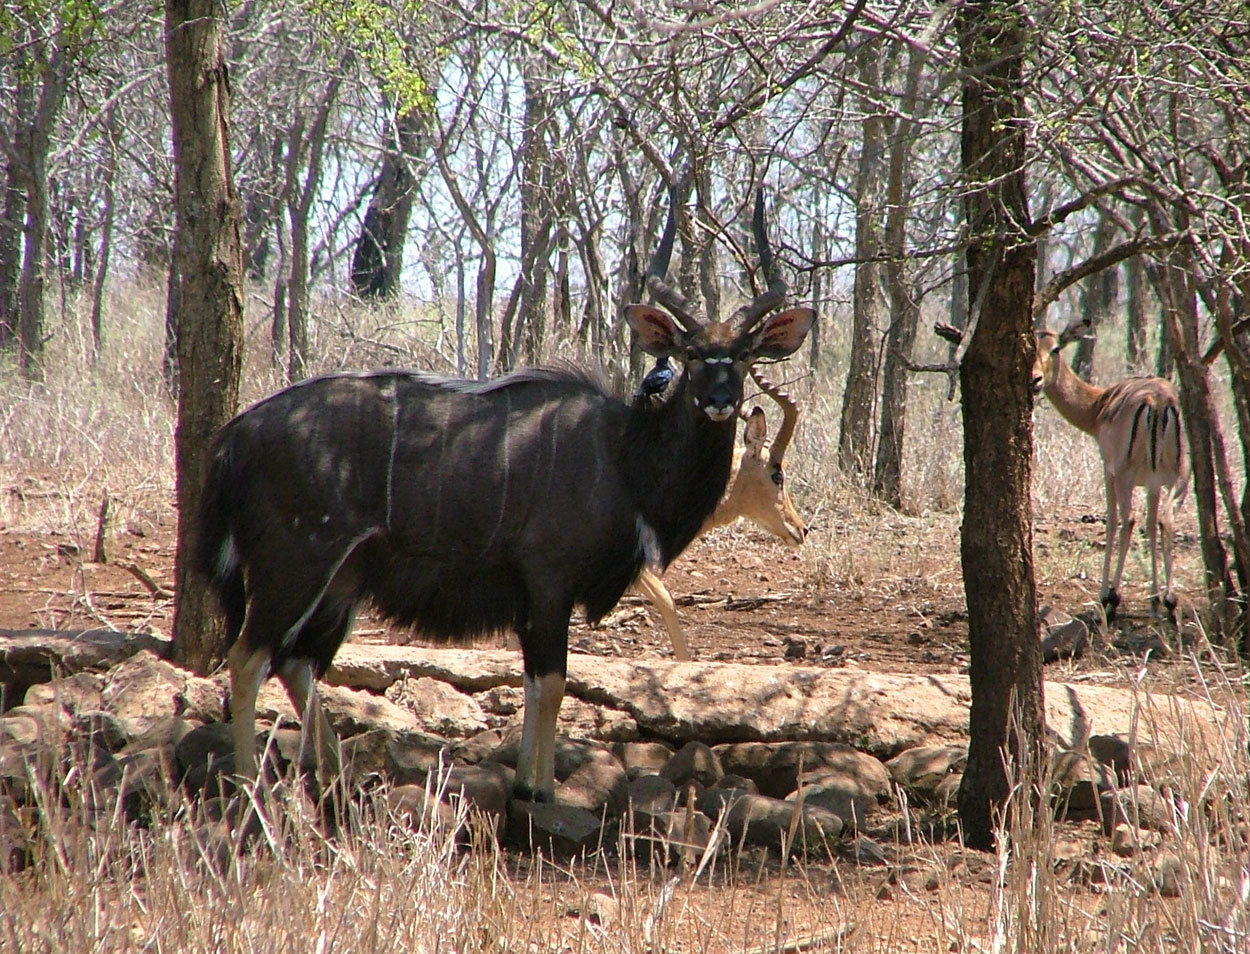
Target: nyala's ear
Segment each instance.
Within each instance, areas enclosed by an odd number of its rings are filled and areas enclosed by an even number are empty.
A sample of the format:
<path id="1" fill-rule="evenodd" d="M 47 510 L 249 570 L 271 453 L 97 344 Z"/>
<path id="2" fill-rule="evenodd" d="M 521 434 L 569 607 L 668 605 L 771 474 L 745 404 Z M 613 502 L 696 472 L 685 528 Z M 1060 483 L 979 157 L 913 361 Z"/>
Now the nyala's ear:
<path id="1" fill-rule="evenodd" d="M 744 429 L 744 443 L 748 451 L 757 452 L 764 446 L 767 438 L 767 425 L 765 413 L 759 406 L 753 408 L 746 421 Z"/>
<path id="2" fill-rule="evenodd" d="M 788 357 L 798 350 L 815 320 L 816 314 L 813 309 L 805 307 L 796 307 L 780 312 L 769 317 L 754 334 L 754 341 L 752 351 L 753 358 L 783 359 Z"/>
<path id="3" fill-rule="evenodd" d="M 685 336 L 672 319 L 662 311 L 649 305 L 634 304 L 626 307 L 625 312 L 626 320 L 637 336 L 639 345 L 646 353 L 659 358 L 674 356 L 685 349 Z"/>

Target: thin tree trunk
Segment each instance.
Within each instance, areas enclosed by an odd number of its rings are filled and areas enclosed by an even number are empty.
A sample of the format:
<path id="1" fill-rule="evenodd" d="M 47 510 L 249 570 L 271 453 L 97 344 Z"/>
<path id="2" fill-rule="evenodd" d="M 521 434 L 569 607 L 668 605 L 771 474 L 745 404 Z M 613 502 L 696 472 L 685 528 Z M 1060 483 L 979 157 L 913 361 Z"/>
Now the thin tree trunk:
<path id="1" fill-rule="evenodd" d="M 1179 396 L 1189 449 L 1192 487 L 1197 507 L 1200 545 L 1203 558 L 1207 596 L 1214 613 L 1213 630 L 1220 635 L 1234 635 L 1238 624 L 1240 592 L 1233 579 L 1219 524 L 1218 508 L 1220 492 L 1216 482 L 1223 450 L 1223 440 L 1211 390 L 1209 369 L 1202 363 L 1198 337 L 1199 317 L 1191 251 L 1185 246 L 1174 251 L 1167 265 L 1151 267 L 1155 287 L 1161 293 L 1165 335 L 1175 359 Z M 1231 519 L 1237 513 L 1236 502 L 1229 502 Z"/>
<path id="2" fill-rule="evenodd" d="M 964 430 L 965 506 L 961 534 L 961 559 L 969 619 L 971 703 L 969 757 L 958 794 L 958 810 L 966 844 L 989 850 L 996 842 L 995 824 L 1011 790 L 1004 755 L 1039 746 L 1045 724 L 1031 530 L 1032 396 L 1029 385 L 1035 350 L 1032 317 L 1036 249 L 1019 230 L 1029 221 L 1024 175 L 1025 135 L 1023 92 L 1024 10 L 1003 0 L 972 0 L 958 11 L 962 66 L 964 71 L 962 149 L 965 214 L 972 240 L 968 248 L 971 340 L 960 370 Z"/>
<path id="3" fill-rule="evenodd" d="M 1090 330 L 1078 343 L 1072 362 L 1073 370 L 1085 381 L 1091 380 L 1097 335 L 1097 331 L 1104 319 L 1112 318 L 1119 292 L 1118 269 L 1112 266 L 1088 278 L 1082 285 L 1080 300 L 1081 312 Z M 1115 224 L 1108 216 L 1101 216 L 1094 233 L 1092 256 L 1100 255 L 1110 247 L 1114 238 Z"/>
<path id="4" fill-rule="evenodd" d="M 228 137 L 230 102 L 224 44 L 226 10 L 213 0 L 168 0 L 165 11 L 165 34 L 175 165 L 176 265 L 179 287 L 175 310 L 178 377 L 178 422 L 175 436 L 177 505 L 180 515 L 175 563 L 176 595 L 173 634 L 173 659 L 201 673 L 207 672 L 222 652 L 222 633 L 205 580 L 193 569 L 197 538 L 195 520 L 207 474 L 212 437 L 237 409 L 244 336 L 242 283 L 243 263 L 241 205 L 233 184 Z"/>
<path id="5" fill-rule="evenodd" d="M 291 242 L 288 294 L 288 381 L 295 382 L 307 377 L 309 292 L 309 220 L 313 202 L 321 186 L 321 172 L 328 119 L 342 81 L 342 74 L 336 74 L 331 77 L 318 101 L 312 124 L 305 133 L 302 121 L 294 124 L 288 137 L 290 150 L 286 193 Z M 302 185 L 297 183 L 300 167 L 305 167 Z"/>
<path id="6" fill-rule="evenodd" d="M 102 351 L 103 341 L 102 313 L 104 288 L 110 263 L 113 233 L 115 222 L 115 177 L 117 165 L 117 152 L 118 130 L 114 110 L 110 107 L 104 124 L 107 134 L 108 161 L 105 169 L 103 185 L 103 214 L 98 268 L 94 277 L 92 292 L 91 324 L 93 353 L 93 361 L 98 359 Z"/>
<path id="7" fill-rule="evenodd" d="M 843 473 L 859 477 L 866 475 L 872 459 L 874 419 L 878 381 L 878 334 L 883 306 L 881 284 L 881 264 L 877 259 L 882 249 L 885 206 L 885 178 L 884 151 L 885 121 L 877 104 L 865 95 L 862 101 L 866 116 L 862 124 L 861 150 L 856 178 L 856 253 L 850 357 L 841 411 L 838 460 Z M 866 45 L 859 54 L 859 73 L 865 89 L 871 91 L 880 89 L 880 50 L 874 45 Z"/>
<path id="8" fill-rule="evenodd" d="M 366 300 L 382 300 L 393 297 L 399 290 L 407 233 L 413 205 L 415 180 L 411 171 L 411 162 L 423 149 L 424 119 L 415 109 L 396 117 L 394 139 L 387 143 L 383 151 L 381 167 L 376 186 L 365 215 L 353 255 L 350 277 L 353 293 Z"/>
<path id="9" fill-rule="evenodd" d="M 905 364 L 910 360 L 919 318 L 918 303 L 907 283 L 905 260 L 907 245 L 907 220 L 910 206 L 907 179 L 910 163 L 910 148 L 916 122 L 923 115 L 918 112 L 918 96 L 926 55 L 919 49 L 913 49 L 910 54 L 900 113 L 893 130 L 888 173 L 885 248 L 888 256 L 885 269 L 890 311 L 890 324 L 886 339 L 882 387 L 882 409 L 873 487 L 874 494 L 896 509 L 902 506 L 902 464 L 906 423 L 906 402 L 910 374 Z"/>
<path id="10" fill-rule="evenodd" d="M 67 59 L 61 50 L 54 48 L 43 70 L 33 118 L 30 123 L 26 154 L 20 157 L 19 173 L 26 196 L 25 219 L 23 234 L 24 252 L 18 286 L 18 328 L 19 362 L 25 376 L 31 380 L 42 380 L 45 345 L 44 336 L 44 294 L 50 215 L 48 167 L 52 126 L 64 100 L 67 80 Z"/>

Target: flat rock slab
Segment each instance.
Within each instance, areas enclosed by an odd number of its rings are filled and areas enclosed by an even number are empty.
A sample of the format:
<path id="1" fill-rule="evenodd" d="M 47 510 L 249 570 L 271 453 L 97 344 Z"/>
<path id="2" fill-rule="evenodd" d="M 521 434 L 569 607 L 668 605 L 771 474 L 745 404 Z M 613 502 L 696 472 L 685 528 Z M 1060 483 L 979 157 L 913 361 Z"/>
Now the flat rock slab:
<path id="1" fill-rule="evenodd" d="M 725 663 L 642 661 L 570 654 L 567 696 L 624 712 L 635 720 L 642 735 L 682 742 L 694 738 L 710 745 L 723 742 L 817 740 L 842 742 L 883 758 L 917 745 L 967 744 L 971 695 L 967 676 L 884 673 L 796 666 L 772 666 Z M 1190 748 L 1194 732 L 1199 739 L 1220 733 L 1229 714 L 1202 701 L 1104 686 L 1046 682 L 1047 725 L 1071 746 L 1094 734 L 1120 734 Z M 346 645 L 328 674 L 329 681 L 384 691 L 394 680 L 424 676 L 442 680 L 468 693 L 520 682 L 519 656 L 513 651 L 441 649 L 400 646 Z"/>
<path id="2" fill-rule="evenodd" d="M 678 746 L 694 738 L 702 743 L 809 741 L 843 742 L 884 759 L 917 745 L 967 744 L 970 697 L 967 676 L 884 673 L 787 665 L 646 661 L 571 654 L 566 698 L 588 704 L 604 717 L 621 714 L 641 737 L 664 739 Z M 1094 735 L 1120 735 L 1175 751 L 1192 751 L 1201 740 L 1236 731 L 1227 712 L 1200 701 L 1105 686 L 1046 683 L 1047 725 L 1070 746 Z M 518 652 L 351 644 L 343 647 L 328 675 L 328 682 L 380 695 L 401 679 L 430 678 L 467 694 L 521 684 Z M 42 683 L 55 671 L 105 670 L 145 649 L 163 656 L 168 641 L 152 636 L 93 631 L 0 630 L 0 674 Z M 343 695 L 379 716 L 407 722 L 414 717 L 383 698 L 351 699 L 352 694 L 331 689 L 325 695 L 332 702 Z M 562 733 L 577 729 L 581 723 L 569 723 L 562 715 Z M 277 710 L 284 706 L 279 696 L 265 695 Z M 276 684 L 265 685 L 271 693 L 281 693 Z"/>

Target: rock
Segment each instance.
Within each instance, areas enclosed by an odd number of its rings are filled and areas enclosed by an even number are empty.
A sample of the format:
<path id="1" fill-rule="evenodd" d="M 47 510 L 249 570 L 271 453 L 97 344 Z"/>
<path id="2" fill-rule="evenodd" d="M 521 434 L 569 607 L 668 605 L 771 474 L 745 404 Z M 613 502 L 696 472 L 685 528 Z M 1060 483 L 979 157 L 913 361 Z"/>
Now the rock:
<path id="1" fill-rule="evenodd" d="M 1161 841 L 1159 834 L 1135 827 L 1126 823 L 1120 823 L 1115 826 L 1111 834 L 1111 845 L 1113 853 L 1121 857 L 1133 857 L 1145 850 L 1158 847 Z"/>
<path id="2" fill-rule="evenodd" d="M 631 810 L 656 815 L 673 810 L 677 804 L 678 794 L 676 786 L 665 777 L 658 775 L 643 775 L 629 782 L 627 787 L 626 796 L 627 803 Z"/>
<path id="3" fill-rule="evenodd" d="M 967 745 L 937 745 L 933 746 L 918 746 L 905 750 L 885 764 L 893 780 L 921 803 L 933 803 L 938 797 L 938 788 L 952 774 L 961 773 L 967 761 Z"/>
<path id="4" fill-rule="evenodd" d="M 471 811 L 480 814 L 492 831 L 497 831 L 506 815 L 508 803 L 515 780 L 515 773 L 507 767 L 496 763 L 484 763 L 475 765 L 463 765 L 455 764 L 438 780 L 438 789 L 443 800 L 454 806 L 464 801 Z"/>
<path id="5" fill-rule="evenodd" d="M 20 805 L 0 791 L 0 876 L 6 876 L 25 869 L 30 862 L 36 849 L 38 837 L 38 811 L 33 807 Z"/>
<path id="6" fill-rule="evenodd" d="M 620 759 L 631 779 L 646 774 L 659 774 L 672 757 L 674 751 L 664 743 L 631 741 L 616 743 L 611 750 Z"/>
<path id="7" fill-rule="evenodd" d="M 640 811 L 633 813 L 626 837 L 632 848 L 643 857 L 654 859 L 666 864 L 684 861 L 689 864 L 697 863 L 707 849 L 711 839 L 712 826 L 706 815 L 694 810 L 675 810 L 655 813 Z"/>
<path id="8" fill-rule="evenodd" d="M 103 671 L 140 651 L 148 651 L 160 656 L 167 655 L 170 640 L 149 634 L 125 633 L 109 630 L 55 631 L 57 630 L 0 630 L 0 697 L 7 702 L 23 698 L 31 686 L 52 681 L 57 675 L 87 671 Z"/>
<path id="9" fill-rule="evenodd" d="M 233 759 L 233 743 L 232 726 L 227 723 L 211 723 L 193 729 L 185 734 L 174 747 L 177 775 L 180 781 L 192 768 L 206 765 L 215 759 L 227 756 Z"/>
<path id="10" fill-rule="evenodd" d="M 620 921 L 620 902 L 611 896 L 603 892 L 595 892 L 588 898 L 584 909 L 582 913 L 587 922 L 606 930 L 618 930 Z"/>
<path id="11" fill-rule="evenodd" d="M 610 749 L 602 744 L 557 736 L 555 744 L 555 776 L 557 781 L 563 781 L 584 764 L 590 761 L 600 759 L 617 762 Z M 504 764 L 515 769 L 520 750 L 520 740 L 521 732 L 519 726 L 508 730 L 504 735 L 504 741 L 487 759 Z"/>
<path id="12" fill-rule="evenodd" d="M 758 789 L 753 780 L 736 775 L 725 775 L 716 784 L 701 794 L 697 802 L 698 809 L 710 818 L 717 819 L 730 803 L 745 795 L 759 795 Z"/>
<path id="13" fill-rule="evenodd" d="M 186 688 L 188 673 L 146 650 L 109 670 L 101 694 L 100 710 L 117 719 L 117 729 L 129 743 L 142 747 L 174 743 L 187 729 L 178 705 L 179 694 Z"/>
<path id="14" fill-rule="evenodd" d="M 1160 789 L 1168 785 L 1177 785 L 1193 773 L 1193 757 L 1187 760 L 1175 751 L 1149 743 L 1138 743 L 1135 752 L 1137 773 L 1137 779 Z"/>
<path id="15" fill-rule="evenodd" d="M 1075 751 L 1059 752 L 1054 758 L 1052 769 L 1052 796 L 1058 801 L 1058 809 L 1066 818 L 1089 817 L 1098 810 L 1100 793 L 1116 788 L 1112 772 L 1105 766 L 1090 757 Z"/>
<path id="16" fill-rule="evenodd" d="M 1135 758 L 1131 744 L 1124 738 L 1114 735 L 1095 735 L 1088 738 L 1087 745 L 1090 753 L 1096 760 L 1114 771 L 1118 785 L 1128 785 L 1133 779 Z"/>
<path id="17" fill-rule="evenodd" d="M 795 826 L 793 842 L 789 845 L 791 852 L 820 851 L 826 848 L 829 841 L 838 838 L 843 828 L 841 819 L 824 809 L 815 806 L 801 805 L 761 795 L 744 795 L 729 804 L 725 820 L 726 827 L 735 844 L 757 845 L 779 850 L 788 838 L 792 822 Z"/>
<path id="18" fill-rule="evenodd" d="M 780 798 L 790 795 L 798 788 L 800 765 L 805 778 L 829 777 L 839 779 L 845 788 L 873 799 L 888 797 L 891 783 L 889 773 L 879 760 L 840 743 L 798 742 L 777 745 L 767 763 L 762 776 L 755 779 L 762 794 Z"/>
<path id="19" fill-rule="evenodd" d="M 387 806 L 392 815 L 412 830 L 429 831 L 458 835 L 460 827 L 458 813 L 451 805 L 440 800 L 423 785 L 405 784 L 391 789 L 387 794 Z"/>
<path id="20" fill-rule="evenodd" d="M 1162 897 L 1171 898 L 1180 897 L 1189 882 L 1189 873 L 1182 859 L 1171 852 L 1161 854 L 1155 858 L 1151 870 L 1150 886 Z"/>
<path id="21" fill-rule="evenodd" d="M 1179 809 L 1171 799 L 1146 784 L 1128 788 L 1103 792 L 1100 797 L 1100 811 L 1104 833 L 1112 833 L 1115 826 L 1125 823 L 1133 827 L 1168 833 L 1176 831 Z"/>
<path id="22" fill-rule="evenodd" d="M 38 743 L 41 735 L 41 724 L 34 716 L 20 714 L 0 716 L 0 745 L 33 746 Z"/>
<path id="23" fill-rule="evenodd" d="M 385 692 L 385 697 L 413 714 L 424 730 L 446 737 L 465 737 L 477 734 L 487 728 L 486 716 L 480 704 L 472 697 L 441 681 L 426 676 L 410 679 L 403 679 L 391 685 Z"/>
<path id="24" fill-rule="evenodd" d="M 510 801 L 508 811 L 507 838 L 515 844 L 559 858 L 570 858 L 599 844 L 602 833 L 602 825 L 600 817 L 584 809 L 557 803 L 523 802 L 515 799 Z"/>
<path id="25" fill-rule="evenodd" d="M 848 828 L 855 829 L 861 826 L 870 814 L 879 808 L 878 797 L 860 788 L 855 777 L 821 774 L 810 784 L 804 784 L 799 791 L 805 804 L 815 805 L 828 810 L 842 819 Z"/>
<path id="26" fill-rule="evenodd" d="M 769 760 L 773 754 L 773 746 L 763 742 L 724 743 L 713 747 L 713 751 L 719 759 L 725 773 L 755 780 L 762 777 Z"/>
<path id="27" fill-rule="evenodd" d="M 857 835 L 848 846 L 849 851 L 845 853 L 858 865 L 875 867 L 887 864 L 889 860 L 886 850 L 882 845 L 865 835 Z"/>
<path id="28" fill-rule="evenodd" d="M 73 727 L 73 721 L 69 711 L 57 703 L 52 702 L 36 705 L 24 704 L 11 709 L 3 716 L 14 728 L 14 732 L 28 734 L 32 722 L 36 729 L 38 745 L 54 750 L 63 750 Z"/>
<path id="29" fill-rule="evenodd" d="M 1047 631 L 1041 638 L 1041 652 L 1043 663 L 1048 664 L 1065 659 L 1077 659 L 1084 655 L 1089 646 L 1089 628 L 1085 622 L 1078 618 L 1056 626 L 1048 626 Z"/>
<path id="30" fill-rule="evenodd" d="M 176 756 L 172 744 L 135 750 L 110 758 L 91 773 L 87 792 L 92 805 L 108 815 L 112 815 L 114 806 L 120 805 L 124 817 L 132 823 L 148 827 L 167 815 L 173 804 L 172 785 Z"/>
<path id="31" fill-rule="evenodd" d="M 503 736 L 497 731 L 490 728 L 474 735 L 452 747 L 452 758 L 458 764 L 476 764 L 488 758 L 503 743 Z"/>
<path id="32" fill-rule="evenodd" d="M 932 804 L 941 808 L 949 808 L 955 806 L 962 781 L 962 771 L 944 777 L 934 790 Z"/>
<path id="33" fill-rule="evenodd" d="M 556 798 L 558 802 L 584 809 L 596 815 L 602 815 L 606 810 L 609 815 L 618 815 L 626 808 L 628 794 L 628 780 L 625 768 L 613 756 L 611 759 L 597 758 L 585 763 L 572 772 L 556 789 Z"/>
<path id="34" fill-rule="evenodd" d="M 31 686 L 24 695 L 23 703 L 27 705 L 38 705 L 58 704 L 72 711 L 97 710 L 103 708 L 103 692 L 106 680 L 103 674 L 95 672 L 81 672 Z"/>
<path id="35" fill-rule="evenodd" d="M 449 742 L 415 730 L 394 730 L 387 728 L 375 728 L 343 740 L 340 744 L 345 774 L 357 788 L 372 778 L 384 778 L 399 786 L 410 784 L 424 785 L 429 774 L 450 763 Z"/>
<path id="36" fill-rule="evenodd" d="M 712 785 L 725 774 L 719 758 L 708 746 L 700 742 L 691 741 L 676 752 L 663 768 L 661 775 L 680 789 L 689 782 L 696 781 L 706 787 Z"/>

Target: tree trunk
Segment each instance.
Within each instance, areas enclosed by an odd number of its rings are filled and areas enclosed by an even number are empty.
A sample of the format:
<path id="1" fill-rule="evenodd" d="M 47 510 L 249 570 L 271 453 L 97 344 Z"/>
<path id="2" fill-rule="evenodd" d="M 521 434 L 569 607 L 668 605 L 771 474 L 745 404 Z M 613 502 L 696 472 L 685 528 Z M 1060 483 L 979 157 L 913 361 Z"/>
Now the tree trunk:
<path id="1" fill-rule="evenodd" d="M 1214 404 L 1208 367 L 1202 362 L 1198 335 L 1199 315 L 1191 251 L 1187 246 L 1174 251 L 1168 264 L 1151 268 L 1155 285 L 1163 301 L 1164 336 L 1175 359 L 1180 404 L 1189 448 L 1192 487 L 1197 507 L 1200 545 L 1204 564 L 1207 595 L 1213 611 L 1212 635 L 1234 635 L 1238 625 L 1239 589 L 1233 580 L 1219 522 L 1219 470 L 1228 471 L 1223 457 L 1223 438 Z M 1237 502 L 1227 500 L 1230 521 L 1239 516 Z M 1234 541 L 1245 534 L 1234 527 Z"/>
<path id="2" fill-rule="evenodd" d="M 1091 380 L 1095 348 L 1097 341 L 1097 330 L 1104 319 L 1112 317 L 1119 293 L 1118 268 L 1110 267 L 1089 277 L 1082 285 L 1080 297 L 1081 312 L 1090 330 L 1077 344 L 1072 364 L 1074 371 L 1085 381 Z M 1101 216 L 1094 233 L 1091 257 L 1105 253 L 1110 247 L 1114 238 L 1115 224 L 1108 216 Z"/>
<path id="3" fill-rule="evenodd" d="M 415 183 L 410 167 L 412 158 L 420 154 L 424 118 L 414 109 L 395 119 L 395 137 L 384 147 L 381 168 L 375 189 L 364 218 L 353 256 L 350 277 L 353 292 L 361 298 L 378 301 L 394 297 L 400 286 L 405 243 L 413 204 Z"/>
<path id="4" fill-rule="evenodd" d="M 237 409 L 244 336 L 243 324 L 241 206 L 233 184 L 228 137 L 230 98 L 224 50 L 225 8 L 211 0 L 168 0 L 165 11 L 166 45 L 175 167 L 176 239 L 174 245 L 179 288 L 175 318 L 178 377 L 178 422 L 175 436 L 177 505 L 180 514 L 175 562 L 176 594 L 173 640 L 173 659 L 201 673 L 207 672 L 222 652 L 222 633 L 205 581 L 194 569 L 196 519 L 207 471 L 211 438 Z"/>
<path id="5" fill-rule="evenodd" d="M 46 63 L 42 64 L 36 105 L 23 141 L 26 148 L 16 167 L 26 197 L 23 235 L 24 249 L 18 286 L 18 328 L 19 364 L 29 380 L 42 380 L 45 345 L 44 336 L 44 292 L 50 213 L 48 166 L 53 124 L 64 100 L 67 82 L 68 60 L 60 48 L 52 50 Z"/>
<path id="6" fill-rule="evenodd" d="M 1148 363 L 1148 329 L 1150 322 L 1148 314 L 1149 283 L 1143 258 L 1139 255 L 1130 258 L 1124 263 L 1126 284 L 1126 370 L 1131 375 L 1143 373 Z"/>
<path id="7" fill-rule="evenodd" d="M 22 234 L 26 202 L 25 195 L 20 185 L 15 164 L 10 161 L 5 164 L 2 185 L 4 192 L 3 207 L 0 211 L 0 352 L 7 351 L 16 345 L 19 320 L 19 305 L 18 288 L 21 265 Z"/>
<path id="8" fill-rule="evenodd" d="M 850 356 L 841 412 L 838 461 L 844 474 L 863 478 L 872 459 L 874 414 L 876 405 L 878 378 L 878 329 L 881 324 L 882 307 L 880 254 L 883 242 L 885 171 L 883 159 L 885 124 L 880 108 L 866 96 L 863 105 L 867 117 L 863 121 L 861 150 L 856 178 L 856 258 Z M 869 44 L 861 50 L 859 69 L 865 89 L 870 91 L 880 89 L 880 49 Z"/>
<path id="9" fill-rule="evenodd" d="M 888 256 L 885 269 L 890 309 L 890 324 L 886 339 L 882 387 L 881 423 L 874 474 L 873 493 L 896 509 L 902 506 L 902 461 L 906 421 L 906 401 L 910 374 L 905 364 L 910 360 L 919 317 L 919 306 L 912 289 L 908 287 L 905 260 L 907 245 L 907 219 L 910 206 L 907 177 L 915 125 L 922 113 L 918 111 L 918 94 L 926 57 L 918 48 L 910 51 L 906 82 L 899 117 L 894 123 L 888 173 L 885 248 Z"/>
<path id="10" fill-rule="evenodd" d="M 546 330 L 549 308 L 547 281 L 551 240 L 553 171 L 549 143 L 553 121 L 546 86 L 547 77 L 541 61 L 532 55 L 523 63 L 524 113 L 521 131 L 519 188 L 520 196 L 520 246 L 521 268 L 519 298 L 509 348 L 500 350 L 507 370 L 516 364 L 519 349 L 529 364 L 538 360 Z"/>
<path id="11" fill-rule="evenodd" d="M 1001 0 L 966 3 L 958 12 L 963 80 L 962 164 L 965 212 L 969 230 L 970 343 L 960 370 L 964 427 L 965 507 L 961 533 L 961 558 L 969 621 L 971 702 L 969 758 L 957 799 L 965 843 L 988 851 L 996 842 L 995 824 L 1011 788 L 1003 758 L 1021 745 L 1039 746 L 1045 722 L 1031 531 L 1032 396 L 1029 385 L 1035 350 L 1032 317 L 1036 251 L 1021 230 L 1029 221 L 1023 169 L 1025 156 L 1022 50 L 1026 48 L 1024 10 Z"/>
<path id="12" fill-rule="evenodd" d="M 309 296 L 309 221 L 313 202 L 322 185 L 321 173 L 328 119 L 342 81 L 342 74 L 335 74 L 329 79 L 317 105 L 313 120 L 306 133 L 302 119 L 293 123 L 288 135 L 289 151 L 285 193 L 291 240 L 289 282 L 287 290 L 289 347 L 287 372 L 289 382 L 299 381 L 307 376 Z M 301 167 L 304 171 L 303 182 L 299 182 Z"/>
<path id="13" fill-rule="evenodd" d="M 104 124 L 107 136 L 108 161 L 104 172 L 103 191 L 103 207 L 99 259 L 92 289 L 91 322 L 93 360 L 98 359 L 102 351 L 103 338 L 102 314 L 104 289 L 111 258 L 113 233 L 115 224 L 115 181 L 117 165 L 117 147 L 119 132 L 114 109 L 109 107 Z"/>

